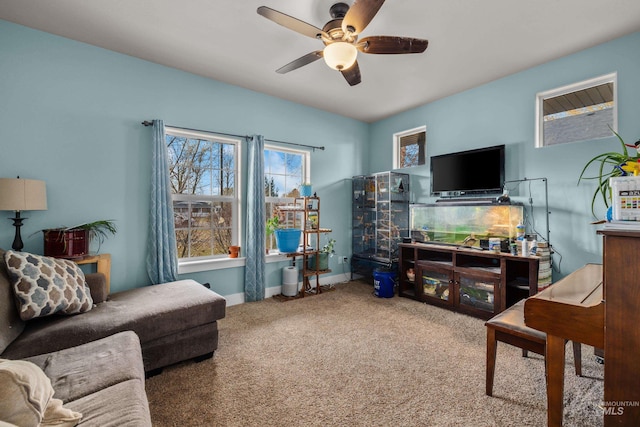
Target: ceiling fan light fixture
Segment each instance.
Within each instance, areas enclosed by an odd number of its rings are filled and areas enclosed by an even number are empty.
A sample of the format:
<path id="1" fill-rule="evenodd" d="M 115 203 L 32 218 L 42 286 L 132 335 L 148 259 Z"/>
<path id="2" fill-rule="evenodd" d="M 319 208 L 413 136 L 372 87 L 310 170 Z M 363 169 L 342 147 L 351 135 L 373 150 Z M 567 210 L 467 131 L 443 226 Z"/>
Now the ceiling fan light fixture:
<path id="1" fill-rule="evenodd" d="M 323 53 L 323 57 L 327 65 L 332 68 L 339 71 L 348 69 L 355 63 L 357 55 L 357 49 L 353 44 L 345 42 L 333 42 L 325 47 Z"/>

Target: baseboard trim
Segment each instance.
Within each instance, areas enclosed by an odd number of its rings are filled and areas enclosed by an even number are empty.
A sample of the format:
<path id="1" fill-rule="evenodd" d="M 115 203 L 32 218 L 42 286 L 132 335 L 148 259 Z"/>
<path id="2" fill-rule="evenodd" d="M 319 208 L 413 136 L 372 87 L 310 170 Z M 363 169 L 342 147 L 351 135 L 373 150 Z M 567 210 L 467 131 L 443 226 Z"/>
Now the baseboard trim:
<path id="1" fill-rule="evenodd" d="M 321 286 L 347 282 L 347 281 L 351 280 L 351 273 L 338 273 L 340 274 L 324 275 L 320 275 L 320 284 Z M 227 302 L 227 307 L 245 303 L 245 297 L 244 293 L 235 293 L 237 294 L 226 295 L 225 298 Z M 265 298 L 269 298 L 282 293 L 282 285 L 279 286 L 269 287 L 265 289 Z M 315 279 L 309 281 L 313 290 L 316 286 Z M 354 279 L 359 278 L 359 275 L 354 275 Z M 301 286 L 301 282 L 298 283 L 298 290 Z"/>

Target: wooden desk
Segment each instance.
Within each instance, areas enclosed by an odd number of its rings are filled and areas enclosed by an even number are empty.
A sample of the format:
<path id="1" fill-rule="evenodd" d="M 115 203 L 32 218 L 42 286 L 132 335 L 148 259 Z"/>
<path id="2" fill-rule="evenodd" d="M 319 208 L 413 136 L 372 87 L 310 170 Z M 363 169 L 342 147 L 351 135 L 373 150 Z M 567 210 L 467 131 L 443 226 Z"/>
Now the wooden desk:
<path id="1" fill-rule="evenodd" d="M 604 323 L 605 305 L 603 301 L 603 266 L 598 264 L 587 264 L 536 295 L 527 299 L 525 303 L 525 322 L 527 326 L 546 332 L 546 352 L 545 356 L 546 370 L 548 421 L 548 427 L 557 427 L 562 425 L 563 417 L 563 395 L 566 340 L 587 344 L 599 348 L 604 348 Z"/>
<path id="2" fill-rule="evenodd" d="M 110 254 L 98 254 L 96 255 L 88 255 L 79 260 L 75 260 L 76 264 L 80 265 L 91 264 L 96 264 L 96 268 L 98 273 L 102 273 L 105 277 L 106 281 L 106 290 L 108 295 L 110 291 L 110 277 L 111 259 Z"/>

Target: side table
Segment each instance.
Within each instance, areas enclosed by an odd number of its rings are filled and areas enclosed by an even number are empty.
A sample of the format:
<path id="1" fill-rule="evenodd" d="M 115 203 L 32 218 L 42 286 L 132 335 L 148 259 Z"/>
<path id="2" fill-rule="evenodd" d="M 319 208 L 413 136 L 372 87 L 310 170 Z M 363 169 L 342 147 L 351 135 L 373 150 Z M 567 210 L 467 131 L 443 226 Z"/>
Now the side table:
<path id="1" fill-rule="evenodd" d="M 106 281 L 107 296 L 110 292 L 110 278 L 111 258 L 110 254 L 98 254 L 96 255 L 88 255 L 83 257 L 82 259 L 76 260 L 74 262 L 79 265 L 90 264 L 96 264 L 96 268 L 98 273 L 102 273 L 105 277 Z"/>

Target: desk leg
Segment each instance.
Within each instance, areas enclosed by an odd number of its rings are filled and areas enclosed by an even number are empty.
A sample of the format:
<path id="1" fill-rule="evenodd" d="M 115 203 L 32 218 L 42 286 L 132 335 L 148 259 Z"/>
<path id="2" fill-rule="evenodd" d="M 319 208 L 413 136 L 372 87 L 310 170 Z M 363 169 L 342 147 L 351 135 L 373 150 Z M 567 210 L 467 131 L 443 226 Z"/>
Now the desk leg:
<path id="1" fill-rule="evenodd" d="M 564 376 L 565 352 L 565 339 L 555 336 L 547 335 L 546 348 L 546 355 L 545 359 L 547 380 L 548 422 L 548 427 L 561 427 L 563 419 L 563 398 Z"/>

